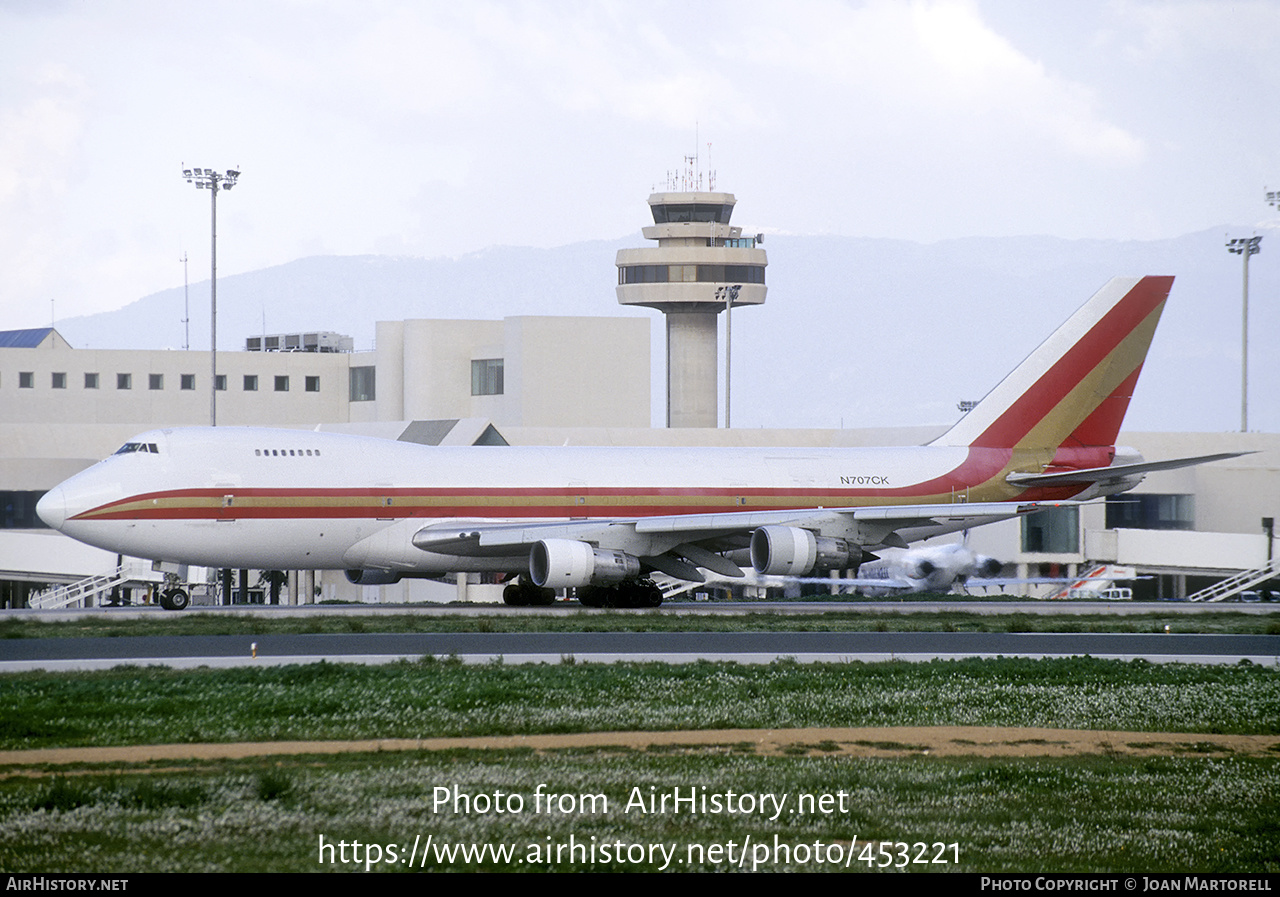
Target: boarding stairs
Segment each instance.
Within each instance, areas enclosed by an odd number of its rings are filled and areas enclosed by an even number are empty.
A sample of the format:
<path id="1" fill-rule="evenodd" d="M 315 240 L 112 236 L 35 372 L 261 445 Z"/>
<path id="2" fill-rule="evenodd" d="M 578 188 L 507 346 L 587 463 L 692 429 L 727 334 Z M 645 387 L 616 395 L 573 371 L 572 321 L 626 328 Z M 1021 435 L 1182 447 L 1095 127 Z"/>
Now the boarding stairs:
<path id="1" fill-rule="evenodd" d="M 146 582 L 150 583 L 159 581 L 148 562 L 129 561 L 109 572 L 92 576 L 30 598 L 29 607 L 41 609 L 60 609 L 72 606 L 81 607 L 102 605 L 101 597 L 116 587 L 130 583 Z"/>
<path id="2" fill-rule="evenodd" d="M 1252 570 L 1247 570 L 1188 596 L 1187 600 L 1194 602 L 1220 602 L 1278 576 L 1276 563 L 1273 559 L 1263 566 Z"/>
<path id="3" fill-rule="evenodd" d="M 665 574 L 651 574 L 650 578 L 658 587 L 662 593 L 664 600 L 683 595 L 703 585 L 702 583 L 677 579 Z"/>

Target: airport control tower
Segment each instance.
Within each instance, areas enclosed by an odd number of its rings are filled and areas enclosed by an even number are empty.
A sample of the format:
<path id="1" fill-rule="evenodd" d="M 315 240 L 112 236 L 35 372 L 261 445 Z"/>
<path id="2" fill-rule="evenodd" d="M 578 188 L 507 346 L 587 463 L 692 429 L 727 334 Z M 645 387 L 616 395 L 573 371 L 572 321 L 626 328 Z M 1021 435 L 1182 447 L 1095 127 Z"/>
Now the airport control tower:
<path id="1" fill-rule="evenodd" d="M 620 304 L 646 306 L 660 310 L 667 318 L 667 427 L 716 427 L 718 423 L 717 367 L 718 361 L 717 314 L 732 308 L 763 304 L 766 295 L 765 272 L 767 262 L 760 235 L 743 237 L 741 228 L 728 225 L 736 199 L 732 194 L 716 192 L 668 192 L 652 194 L 648 200 L 655 224 L 642 228 L 644 238 L 657 241 L 657 247 L 619 250 L 616 260 L 618 275 L 617 297 Z"/>

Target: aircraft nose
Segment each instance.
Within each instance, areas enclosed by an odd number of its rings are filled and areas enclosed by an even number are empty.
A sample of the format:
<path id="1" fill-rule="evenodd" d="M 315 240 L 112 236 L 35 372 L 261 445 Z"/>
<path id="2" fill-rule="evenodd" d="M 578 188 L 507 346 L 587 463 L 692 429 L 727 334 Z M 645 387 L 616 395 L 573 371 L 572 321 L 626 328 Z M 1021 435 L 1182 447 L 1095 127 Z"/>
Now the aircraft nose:
<path id="1" fill-rule="evenodd" d="M 62 487 L 58 486 L 46 493 L 37 503 L 36 512 L 40 519 L 53 529 L 61 530 L 66 518 L 66 500 L 65 493 Z"/>

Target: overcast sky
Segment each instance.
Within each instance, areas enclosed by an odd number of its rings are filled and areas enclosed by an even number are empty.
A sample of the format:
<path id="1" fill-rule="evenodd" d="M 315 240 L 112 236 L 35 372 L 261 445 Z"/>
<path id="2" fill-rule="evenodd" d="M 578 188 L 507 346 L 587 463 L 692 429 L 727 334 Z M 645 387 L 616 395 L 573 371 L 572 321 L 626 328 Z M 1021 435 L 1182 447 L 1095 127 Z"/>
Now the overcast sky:
<path id="1" fill-rule="evenodd" d="M 259 0 L 181 4 L 167 0 L 0 0 L 0 329 L 45 325 L 58 318 L 114 308 L 182 281 L 181 255 L 190 255 L 192 283 L 209 276 L 209 196 L 181 180 L 182 165 L 242 170 L 239 186 L 219 198 L 219 272 L 228 275 L 318 254 L 460 255 L 497 244 L 548 246 L 634 234 L 648 217 L 644 198 L 692 153 L 739 202 L 734 221 L 752 231 L 883 236 L 928 241 L 962 236 L 1039 234 L 1126 239 L 1174 236 L 1224 224 L 1265 228 L 1279 223 L 1262 193 L 1280 188 L 1280 2 L 1023 2 L 1019 0 L 922 0 L 918 2 L 469 2 Z"/>

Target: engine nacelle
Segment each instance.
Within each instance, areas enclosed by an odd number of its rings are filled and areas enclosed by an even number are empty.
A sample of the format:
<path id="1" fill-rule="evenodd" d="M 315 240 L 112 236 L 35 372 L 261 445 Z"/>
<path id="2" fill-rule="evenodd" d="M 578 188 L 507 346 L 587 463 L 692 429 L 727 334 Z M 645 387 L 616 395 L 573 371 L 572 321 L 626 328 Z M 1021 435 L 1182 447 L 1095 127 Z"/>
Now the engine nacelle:
<path id="1" fill-rule="evenodd" d="M 975 558 L 975 575 L 984 578 L 993 578 L 999 576 L 1003 569 L 1003 564 L 997 559 L 988 556 L 978 555 Z"/>
<path id="2" fill-rule="evenodd" d="M 347 569 L 345 573 L 347 580 L 354 584 L 364 586 L 395 584 L 401 580 L 402 574 L 396 571 L 363 569 Z"/>
<path id="3" fill-rule="evenodd" d="M 906 564 L 906 573 L 909 579 L 925 579 L 937 571 L 938 567 L 934 562 L 926 558 L 922 558 Z"/>
<path id="4" fill-rule="evenodd" d="M 765 526 L 757 529 L 752 533 L 750 551 L 752 564 L 757 573 L 767 575 L 786 575 L 803 576 L 816 571 L 822 572 L 856 566 L 861 559 L 861 549 L 845 540 L 818 536 L 806 529 L 784 526 Z"/>
<path id="5" fill-rule="evenodd" d="M 590 544 L 576 540 L 558 539 L 545 539 L 534 544 L 531 549 L 529 567 L 530 577 L 537 587 L 561 588 L 611 584 L 638 577 L 640 573 L 639 559 L 622 551 L 594 549 Z"/>

